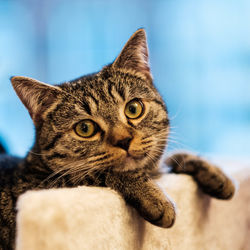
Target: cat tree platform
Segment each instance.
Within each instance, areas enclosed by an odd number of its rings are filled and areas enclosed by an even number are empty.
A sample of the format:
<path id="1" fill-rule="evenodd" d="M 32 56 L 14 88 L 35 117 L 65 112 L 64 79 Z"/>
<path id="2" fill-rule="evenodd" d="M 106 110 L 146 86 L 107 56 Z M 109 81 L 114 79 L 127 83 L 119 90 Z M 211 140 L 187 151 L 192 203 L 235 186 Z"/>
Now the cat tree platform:
<path id="1" fill-rule="evenodd" d="M 235 164 L 234 168 L 227 171 L 238 182 L 238 189 L 232 200 L 228 201 L 217 200 L 206 195 L 201 192 L 191 177 L 184 175 L 166 174 L 156 182 L 165 190 L 175 203 L 177 208 L 177 217 L 174 226 L 168 230 L 154 226 L 142 219 L 132 207 L 128 206 L 116 192 L 107 188 L 89 187 L 81 187 L 69 189 L 57 189 L 37 191 L 29 191 L 20 197 L 18 203 L 17 231 L 16 250 L 96 250 L 100 249 L 115 250 L 156 250 L 244 250 L 250 250 L 250 168 L 243 169 Z"/>

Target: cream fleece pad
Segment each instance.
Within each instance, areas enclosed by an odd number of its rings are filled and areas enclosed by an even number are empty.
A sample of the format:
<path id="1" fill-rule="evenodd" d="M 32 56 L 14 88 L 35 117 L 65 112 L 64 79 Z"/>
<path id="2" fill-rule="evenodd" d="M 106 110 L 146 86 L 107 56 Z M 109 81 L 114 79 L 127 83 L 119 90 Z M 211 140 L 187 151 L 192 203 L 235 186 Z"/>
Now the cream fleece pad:
<path id="1" fill-rule="evenodd" d="M 246 250 L 250 248 L 250 168 L 242 172 L 237 171 L 233 175 L 238 182 L 238 191 L 232 200 L 228 201 L 215 200 L 200 192 L 191 177 L 183 175 L 167 174 L 158 180 L 158 184 L 164 189 L 176 204 L 177 208 L 177 215 L 176 222 L 172 228 L 164 229 L 154 226 L 142 219 L 132 207 L 128 206 L 116 192 L 107 188 L 89 187 L 81 187 L 69 189 L 56 189 L 37 191 L 28 191 L 19 198 L 17 206 L 18 211 L 17 222 L 17 250 L 96 250 L 100 249 L 115 250 L 135 250 L 140 249 L 147 250 L 151 249 L 178 250 Z"/>

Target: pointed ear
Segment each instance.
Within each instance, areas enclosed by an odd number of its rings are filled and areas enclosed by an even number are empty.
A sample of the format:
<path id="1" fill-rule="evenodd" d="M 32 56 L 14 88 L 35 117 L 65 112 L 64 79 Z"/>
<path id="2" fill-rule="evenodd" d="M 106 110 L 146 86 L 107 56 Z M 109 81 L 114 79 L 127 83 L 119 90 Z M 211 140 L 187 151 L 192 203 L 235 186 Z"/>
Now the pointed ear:
<path id="1" fill-rule="evenodd" d="M 150 74 L 150 69 L 148 55 L 148 50 L 146 38 L 146 33 L 144 29 L 139 29 L 133 34 L 125 45 L 122 51 L 118 57 L 116 59 L 112 65 L 114 67 L 129 69 L 131 69 L 141 73 L 145 75 L 147 78 L 152 79 L 151 72 Z"/>
<path id="2" fill-rule="evenodd" d="M 53 86 L 43 83 L 31 78 L 18 76 L 16 76 L 11 78 L 11 81 L 15 91 L 22 102 L 28 110 L 32 119 L 34 122 L 36 124 L 42 120 L 42 115 L 45 110 L 53 103 L 55 102 L 57 98 L 61 91 L 59 87 Z"/>

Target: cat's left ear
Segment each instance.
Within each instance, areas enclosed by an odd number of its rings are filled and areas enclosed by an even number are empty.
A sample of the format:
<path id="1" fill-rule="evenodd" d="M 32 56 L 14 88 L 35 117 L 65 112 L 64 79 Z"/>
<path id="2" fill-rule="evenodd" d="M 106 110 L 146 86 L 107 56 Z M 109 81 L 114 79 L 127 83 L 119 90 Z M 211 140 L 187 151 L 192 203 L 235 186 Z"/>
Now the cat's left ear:
<path id="1" fill-rule="evenodd" d="M 133 34 L 125 45 L 121 52 L 112 65 L 112 67 L 122 68 L 127 69 L 131 69 L 144 75 L 147 79 L 152 80 L 152 76 L 150 70 L 148 54 L 148 50 L 146 37 L 146 33 L 144 29 L 139 29 Z"/>
<path id="2" fill-rule="evenodd" d="M 15 91 L 22 102 L 29 112 L 30 115 L 36 126 L 38 124 L 42 121 L 42 116 L 45 111 L 57 100 L 59 95 L 60 95 L 61 91 L 59 87 L 46 84 L 31 78 L 18 76 L 11 77 L 12 84 Z"/>

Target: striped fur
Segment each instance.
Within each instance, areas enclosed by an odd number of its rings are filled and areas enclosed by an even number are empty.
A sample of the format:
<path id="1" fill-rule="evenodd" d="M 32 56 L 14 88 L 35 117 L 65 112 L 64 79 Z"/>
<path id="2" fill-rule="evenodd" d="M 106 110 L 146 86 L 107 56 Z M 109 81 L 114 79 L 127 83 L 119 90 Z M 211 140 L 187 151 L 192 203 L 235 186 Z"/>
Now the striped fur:
<path id="1" fill-rule="evenodd" d="M 233 182 L 216 166 L 195 155 L 184 153 L 178 153 L 169 158 L 166 160 L 166 164 L 170 167 L 173 173 L 179 173 L 191 175 L 198 184 L 202 191 L 213 197 L 226 200 L 232 198 L 235 192 L 235 188 Z"/>
<path id="2" fill-rule="evenodd" d="M 27 190 L 56 187 L 73 187 L 79 185 L 90 185 L 111 187 L 122 195 L 127 202 L 136 208 L 142 217 L 154 224 L 163 227 L 171 227 L 175 220 L 175 211 L 174 206 L 151 179 L 151 174 L 158 171 L 158 163 L 165 147 L 169 128 L 169 123 L 166 106 L 153 84 L 148 61 L 148 54 L 145 31 L 141 29 L 136 32 L 126 44 L 121 53 L 113 63 L 103 68 L 100 72 L 54 86 L 49 85 L 27 77 L 12 77 L 11 82 L 17 94 L 30 113 L 36 129 L 36 135 L 35 144 L 24 159 L 13 158 L 8 156 L 0 156 L 0 187 L 1 191 L 0 208 L 0 249 L 13 249 L 15 233 L 15 204 L 18 196 Z M 84 139 L 75 132 L 76 124 L 84 120 L 93 121 L 97 132 L 90 137 Z M 139 100 L 144 109 L 141 115 L 134 120 L 125 115 L 125 106 L 132 100 Z"/>

